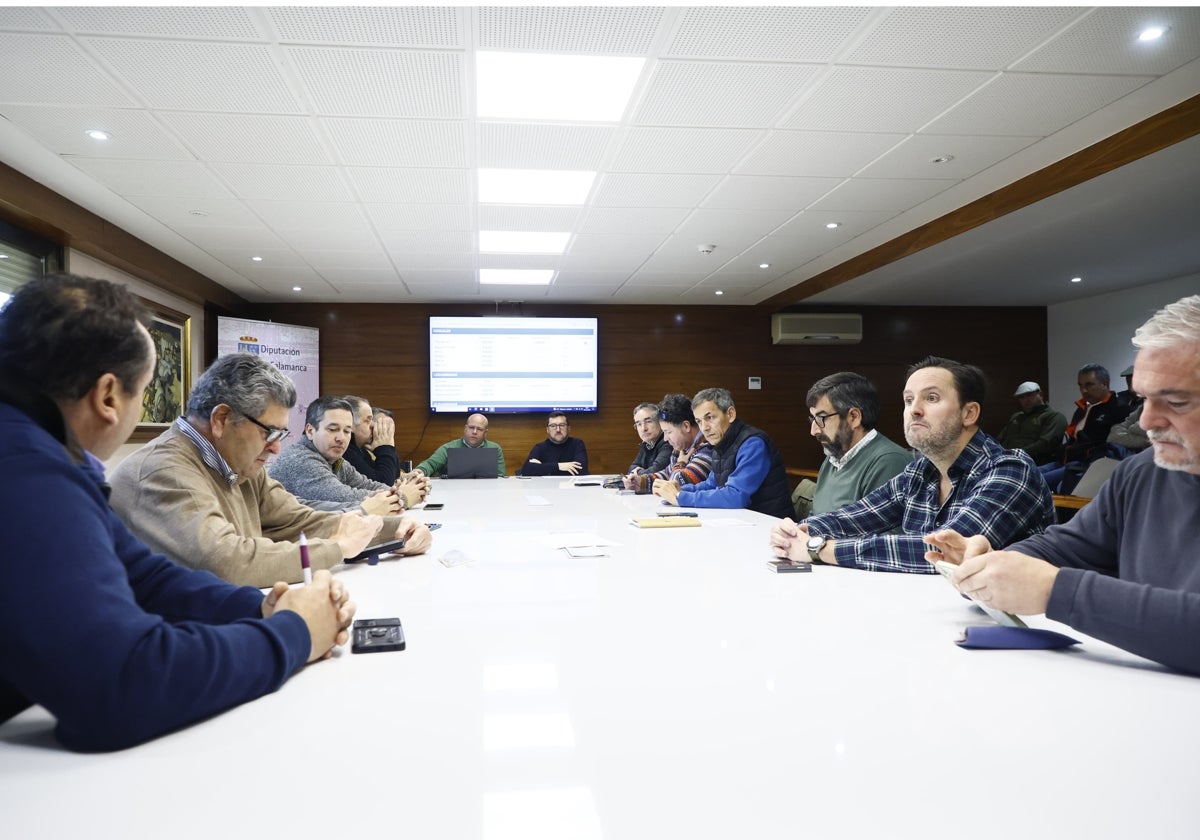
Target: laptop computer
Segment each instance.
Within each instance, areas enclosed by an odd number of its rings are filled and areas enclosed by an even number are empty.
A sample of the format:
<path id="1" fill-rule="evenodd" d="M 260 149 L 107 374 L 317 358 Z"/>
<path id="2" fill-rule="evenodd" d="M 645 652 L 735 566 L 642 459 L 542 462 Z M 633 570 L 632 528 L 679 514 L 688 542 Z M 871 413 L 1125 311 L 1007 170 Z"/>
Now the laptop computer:
<path id="1" fill-rule="evenodd" d="M 447 465 L 446 470 L 448 478 L 454 479 L 467 478 L 489 478 L 493 479 L 498 477 L 499 449 L 479 447 L 478 448 L 459 447 L 447 449 Z"/>

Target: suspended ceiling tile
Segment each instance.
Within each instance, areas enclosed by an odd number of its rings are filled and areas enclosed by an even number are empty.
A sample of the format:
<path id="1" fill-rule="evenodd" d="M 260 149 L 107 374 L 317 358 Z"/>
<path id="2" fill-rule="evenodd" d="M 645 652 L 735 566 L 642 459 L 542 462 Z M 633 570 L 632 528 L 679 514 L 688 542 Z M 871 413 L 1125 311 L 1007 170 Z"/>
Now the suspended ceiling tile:
<path id="1" fill-rule="evenodd" d="M 791 103 L 816 72 L 817 67 L 777 64 L 744 64 L 721 62 L 661 61 L 655 67 L 646 92 L 634 117 L 635 124 L 663 126 L 672 125 L 685 126 L 766 127 L 775 123 L 787 105 Z"/>
<path id="2" fill-rule="evenodd" d="M 459 121 L 340 119 L 331 118 L 319 120 L 337 150 L 342 163 L 352 166 L 443 167 L 463 167 L 467 166 L 465 122 Z"/>
<path id="3" fill-rule="evenodd" d="M 201 160 L 220 162 L 237 162 L 279 164 L 333 164 L 309 118 L 298 116 L 168 112 L 156 115 L 172 129 Z"/>
<path id="4" fill-rule="evenodd" d="M 353 197 L 341 177 L 337 168 L 332 166 L 317 166 L 234 163 L 213 163 L 212 170 L 223 179 L 239 197 L 249 199 L 267 199 L 285 201 L 351 201 Z"/>
<path id="5" fill-rule="evenodd" d="M 81 41 L 123 80 L 137 90 L 140 99 L 152 109 L 236 112 L 300 113 L 302 105 L 293 95 L 267 45 L 251 44 L 83 37 Z"/>
<path id="6" fill-rule="evenodd" d="M 106 72 L 97 65 L 77 43 L 66 35 L 6 33 L 0 32 L 0 55 L 4 56 L 4 72 L 0 74 L 0 103 L 16 103 L 75 104 L 89 106 L 113 106 L 136 107 L 139 103 L 124 92 Z"/>
<path id="7" fill-rule="evenodd" d="M 464 117 L 462 94 L 464 83 L 461 54 L 448 52 L 308 47 L 288 47 L 283 50 L 293 63 L 314 107 L 321 115 L 447 119 Z"/>
<path id="8" fill-rule="evenodd" d="M 849 177 L 903 140 L 906 135 L 895 133 L 862 133 L 783 131 L 774 131 L 736 170 L 737 174 L 787 176 L 834 177 Z"/>

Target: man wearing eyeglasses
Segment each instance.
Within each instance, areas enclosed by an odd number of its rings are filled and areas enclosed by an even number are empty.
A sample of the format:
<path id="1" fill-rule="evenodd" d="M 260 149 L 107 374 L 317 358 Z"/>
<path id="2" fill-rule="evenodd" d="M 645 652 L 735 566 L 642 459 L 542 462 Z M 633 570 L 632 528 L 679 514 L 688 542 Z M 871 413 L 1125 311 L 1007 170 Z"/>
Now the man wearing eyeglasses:
<path id="1" fill-rule="evenodd" d="M 822 447 L 826 457 L 820 468 L 812 504 L 812 514 L 823 514 L 856 502 L 900 473 L 912 459 L 912 453 L 889 440 L 875 429 L 879 413 L 879 395 L 873 384 L 865 377 L 853 372 L 839 372 L 821 379 L 810 388 L 806 398 L 809 414 L 810 434 Z"/>
<path id="2" fill-rule="evenodd" d="M 518 474 L 528 476 L 550 476 L 583 475 L 589 474 L 586 446 L 582 440 L 569 436 L 570 426 L 566 414 L 559 412 L 549 414 L 547 428 L 547 440 L 540 442 L 533 447 Z"/>
<path id="3" fill-rule="evenodd" d="M 233 583 L 264 587 L 280 579 L 295 583 L 301 579 L 298 538 L 306 534 L 312 570 L 327 569 L 361 552 L 375 536 L 412 538 L 405 549 L 416 554 L 428 547 L 427 528 L 423 534 L 414 520 L 349 513 L 317 512 L 303 505 L 278 482 L 268 477 L 264 469 L 268 457 L 279 452 L 296 394 L 294 384 L 274 366 L 254 354 L 234 354 L 219 357 L 199 378 L 188 397 L 187 414 L 160 436 L 124 460 L 111 477 L 113 509 L 142 540 L 156 550 L 187 566 L 206 569 Z"/>
<path id="4" fill-rule="evenodd" d="M 482 448 L 497 450 L 497 474 L 501 476 L 507 474 L 502 448 L 497 444 L 487 439 L 489 424 L 488 418 L 480 413 L 470 414 L 467 419 L 462 437 L 442 444 L 434 453 L 417 465 L 416 470 L 428 476 L 436 476 L 446 472 L 449 458 L 447 450 L 455 448 Z"/>
<path id="5" fill-rule="evenodd" d="M 652 403 L 644 402 L 636 407 L 633 414 L 635 430 L 641 441 L 635 458 L 623 479 L 625 488 L 636 491 L 646 486 L 644 477 L 640 482 L 638 477 L 655 474 L 667 469 L 671 461 L 673 451 L 662 430 L 659 418 L 660 406 Z"/>
<path id="6" fill-rule="evenodd" d="M 1006 450 L 978 428 L 987 382 L 979 367 L 932 355 L 911 366 L 903 394 L 905 441 L 920 454 L 899 475 L 854 503 L 832 512 L 811 516 L 798 524 L 787 518 L 773 528 L 768 542 L 777 557 L 804 562 L 812 561 L 876 571 L 936 573 L 925 559 L 925 534 L 942 529 L 954 529 L 960 533 L 986 536 L 992 545 L 1003 546 L 1040 533 L 1055 522 L 1053 499 L 1031 458 L 1020 450 Z"/>

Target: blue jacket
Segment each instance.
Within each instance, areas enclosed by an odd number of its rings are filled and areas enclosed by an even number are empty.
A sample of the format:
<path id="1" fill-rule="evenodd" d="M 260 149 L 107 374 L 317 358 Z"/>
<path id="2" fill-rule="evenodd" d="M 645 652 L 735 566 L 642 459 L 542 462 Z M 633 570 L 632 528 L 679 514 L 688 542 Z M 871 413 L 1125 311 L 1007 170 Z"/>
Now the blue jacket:
<path id="1" fill-rule="evenodd" d="M 128 747 L 273 691 L 305 663 L 312 643 L 302 617 L 286 610 L 261 619 L 262 594 L 255 588 L 233 586 L 208 573 L 186 569 L 153 552 L 133 536 L 109 508 L 99 461 L 74 462 L 61 441 L 8 402 L 0 402 L 0 511 L 6 543 L 2 557 L 4 586 L 0 586 L 0 634 L 5 648 L 0 663 L 0 723 L 32 704 L 41 704 L 57 719 L 57 738 L 70 749 L 96 751 Z"/>
<path id="2" fill-rule="evenodd" d="M 772 440 L 764 432 L 735 419 L 714 448 L 713 467 L 707 478 L 700 484 L 682 487 L 678 497 L 678 505 L 706 508 L 746 508 L 781 518 L 794 514 L 782 459 Z"/>

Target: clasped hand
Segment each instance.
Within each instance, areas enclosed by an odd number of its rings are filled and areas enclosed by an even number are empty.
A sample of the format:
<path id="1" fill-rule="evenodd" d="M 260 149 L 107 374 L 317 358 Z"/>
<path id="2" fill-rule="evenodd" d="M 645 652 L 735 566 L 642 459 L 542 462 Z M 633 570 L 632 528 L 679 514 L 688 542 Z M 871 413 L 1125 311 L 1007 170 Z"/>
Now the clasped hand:
<path id="1" fill-rule="evenodd" d="M 265 619 L 281 611 L 294 611 L 304 620 L 310 635 L 310 650 L 307 661 L 330 657 L 334 647 L 343 645 L 349 640 L 349 629 L 357 608 L 349 598 L 348 590 L 343 582 L 334 578 L 328 570 L 320 570 L 313 574 L 313 583 L 292 589 L 286 582 L 276 582 L 263 600 L 262 613 Z"/>

